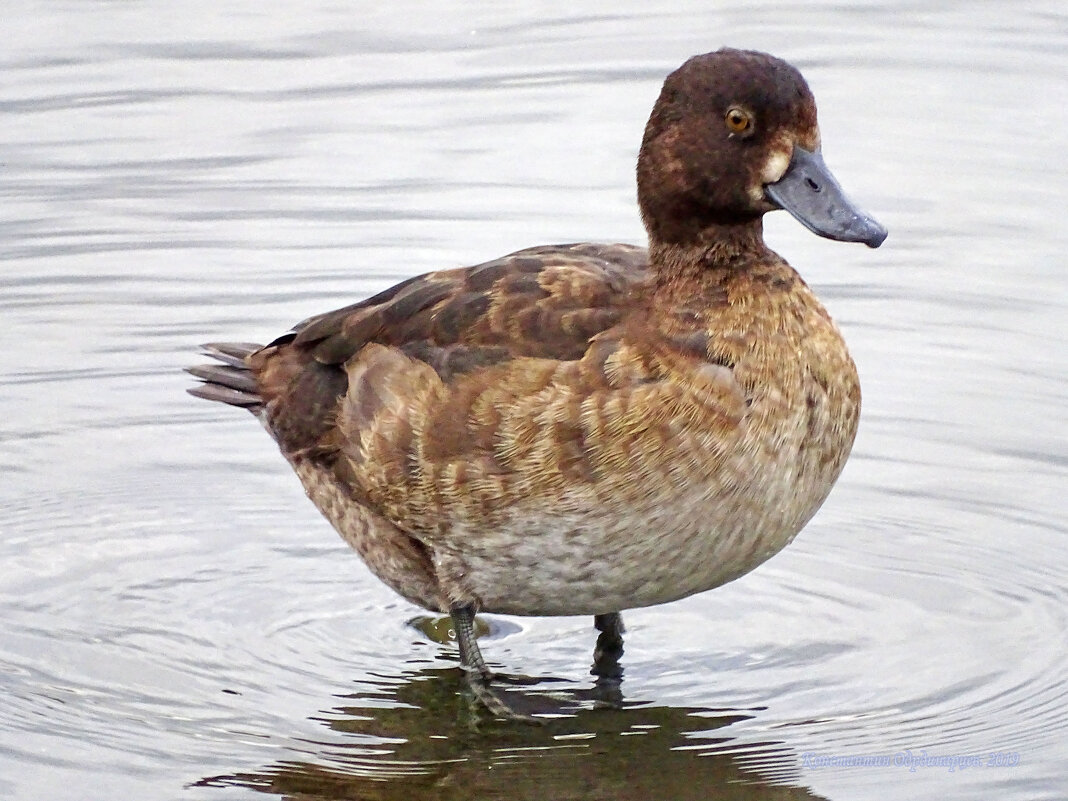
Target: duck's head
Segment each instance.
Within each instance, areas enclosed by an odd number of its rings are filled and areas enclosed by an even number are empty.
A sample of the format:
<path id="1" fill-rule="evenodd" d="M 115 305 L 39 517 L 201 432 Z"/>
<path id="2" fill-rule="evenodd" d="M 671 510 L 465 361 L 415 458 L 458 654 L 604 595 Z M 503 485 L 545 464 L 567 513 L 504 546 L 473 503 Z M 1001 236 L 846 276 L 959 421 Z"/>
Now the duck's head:
<path id="1" fill-rule="evenodd" d="M 647 125 L 638 161 L 638 200 L 652 243 L 697 244 L 710 237 L 722 236 L 723 226 L 757 226 L 763 214 L 782 207 L 817 235 L 879 247 L 888 233 L 878 222 L 855 206 L 846 196 L 822 159 L 815 101 L 802 75 L 788 63 L 764 53 L 726 49 L 692 58 L 668 76 Z"/>

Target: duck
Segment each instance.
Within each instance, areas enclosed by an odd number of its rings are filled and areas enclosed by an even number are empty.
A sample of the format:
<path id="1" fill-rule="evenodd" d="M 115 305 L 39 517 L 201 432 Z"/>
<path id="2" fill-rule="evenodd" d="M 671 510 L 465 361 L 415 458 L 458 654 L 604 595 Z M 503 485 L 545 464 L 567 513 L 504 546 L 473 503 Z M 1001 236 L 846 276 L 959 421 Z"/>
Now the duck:
<path id="1" fill-rule="evenodd" d="M 666 77 L 645 128 L 637 161 L 637 200 L 649 245 L 581 243 L 532 247 L 471 267 L 446 269 L 412 277 L 360 302 L 308 318 L 269 344 L 215 343 L 203 347 L 215 362 L 187 369 L 202 382 L 189 390 L 195 396 L 251 411 L 273 437 L 315 506 L 381 581 L 410 603 L 451 617 L 462 667 L 476 699 L 498 717 L 520 717 L 498 694 L 476 638 L 476 613 L 534 616 L 593 615 L 600 655 L 622 653 L 622 611 L 666 603 L 716 588 L 749 572 L 788 545 L 823 504 L 847 461 L 858 426 L 862 398 L 857 370 L 838 327 L 800 274 L 763 242 L 763 216 L 782 209 L 822 238 L 879 247 L 888 231 L 849 199 L 823 160 L 815 100 L 798 69 L 767 53 L 725 48 L 691 58 Z M 618 679 L 619 667 L 596 668 L 593 673 Z"/>

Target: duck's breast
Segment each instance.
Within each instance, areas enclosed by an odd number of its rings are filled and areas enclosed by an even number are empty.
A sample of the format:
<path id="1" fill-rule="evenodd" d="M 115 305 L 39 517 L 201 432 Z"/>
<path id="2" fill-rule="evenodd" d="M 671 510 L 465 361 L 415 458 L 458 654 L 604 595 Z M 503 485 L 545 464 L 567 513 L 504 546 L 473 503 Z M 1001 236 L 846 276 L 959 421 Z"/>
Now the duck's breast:
<path id="1" fill-rule="evenodd" d="M 726 307 L 708 320 L 704 336 L 630 328 L 598 337 L 582 360 L 570 363 L 538 361 L 515 363 L 458 394 L 465 400 L 451 412 L 471 422 L 479 458 L 428 459 L 420 472 L 425 517 L 418 521 L 440 577 L 492 611 L 520 614 L 586 614 L 662 603 L 718 586 L 752 569 L 788 544 L 826 498 L 850 451 L 859 413 L 859 387 L 855 370 L 838 330 L 806 286 L 799 284 L 785 297 L 772 296 Z M 396 497 L 411 510 L 410 487 Z"/>

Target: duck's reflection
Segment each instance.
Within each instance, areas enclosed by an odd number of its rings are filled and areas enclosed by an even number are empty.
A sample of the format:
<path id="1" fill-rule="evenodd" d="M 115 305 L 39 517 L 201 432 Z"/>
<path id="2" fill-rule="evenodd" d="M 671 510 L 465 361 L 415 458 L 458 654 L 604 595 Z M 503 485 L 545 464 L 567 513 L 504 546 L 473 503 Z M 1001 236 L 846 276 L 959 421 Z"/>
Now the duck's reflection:
<path id="1" fill-rule="evenodd" d="M 604 703 L 599 689 L 579 690 L 553 682 L 511 688 L 506 695 L 538 712 L 561 714 L 541 726 L 490 720 L 464 697 L 465 682 L 456 667 L 420 669 L 399 683 L 386 682 L 350 698 L 319 720 L 342 737 L 317 744 L 318 754 L 309 760 L 306 742 L 300 760 L 283 760 L 257 771 L 204 778 L 198 786 L 240 786 L 303 801 L 314 799 L 462 799 L 466 801 L 504 798 L 510 801 L 577 799 L 747 799 L 814 799 L 808 790 L 782 785 L 796 779 L 797 757 L 780 743 L 741 745 L 723 731 L 730 724 L 753 716 L 753 711 L 647 706 L 633 702 Z"/>

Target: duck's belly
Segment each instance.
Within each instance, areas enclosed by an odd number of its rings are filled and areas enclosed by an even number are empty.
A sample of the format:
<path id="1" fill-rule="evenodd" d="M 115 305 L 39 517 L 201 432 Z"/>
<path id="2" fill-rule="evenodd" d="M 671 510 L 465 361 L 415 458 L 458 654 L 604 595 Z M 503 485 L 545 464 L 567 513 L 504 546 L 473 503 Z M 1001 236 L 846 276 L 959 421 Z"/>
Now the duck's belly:
<path id="1" fill-rule="evenodd" d="M 408 474 L 408 483 L 375 485 L 375 493 L 348 491 L 344 479 L 308 462 L 294 461 L 309 496 L 381 580 L 412 601 L 444 612 L 452 602 L 473 602 L 484 611 L 524 615 L 598 614 L 668 602 L 721 585 L 748 572 L 787 545 L 826 499 L 851 449 L 859 410 L 859 392 L 851 363 L 835 333 L 838 360 L 803 356 L 791 367 L 796 380 L 764 383 L 762 391 L 753 394 L 736 422 L 721 414 L 718 406 L 684 405 L 678 392 L 631 401 L 636 410 L 673 409 L 645 426 L 643 418 L 610 418 L 614 426 L 591 427 L 584 468 L 567 472 L 552 460 L 562 448 L 539 448 L 539 437 L 511 438 L 527 450 L 507 454 L 511 472 L 477 472 L 479 463 L 440 464 Z M 539 416 L 522 408 L 514 413 L 528 420 Z M 737 364 L 735 373 L 745 375 L 749 365 Z"/>
<path id="2" fill-rule="evenodd" d="M 722 470 L 716 481 L 693 481 L 682 491 L 651 493 L 647 504 L 630 505 L 599 501 L 585 505 L 568 502 L 571 511 L 560 513 L 550 508 L 516 517 L 492 530 L 454 531 L 448 542 L 464 545 L 460 550 L 436 542 L 433 553 L 438 573 L 462 583 L 465 593 L 475 597 L 484 611 L 523 615 L 563 615 L 596 614 L 664 603 L 714 588 L 745 574 L 786 546 L 824 501 L 836 477 L 815 468 L 798 449 L 786 448 L 771 463 L 738 465 L 728 478 Z"/>

